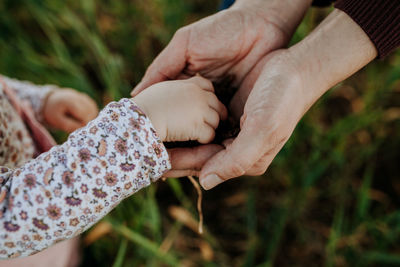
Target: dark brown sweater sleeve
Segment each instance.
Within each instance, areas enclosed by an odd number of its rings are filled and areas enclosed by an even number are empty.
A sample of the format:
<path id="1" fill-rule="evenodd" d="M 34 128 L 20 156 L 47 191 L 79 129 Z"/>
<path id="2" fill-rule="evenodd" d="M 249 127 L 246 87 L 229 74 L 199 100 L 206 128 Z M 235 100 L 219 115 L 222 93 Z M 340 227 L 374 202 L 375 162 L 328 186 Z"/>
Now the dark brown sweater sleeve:
<path id="1" fill-rule="evenodd" d="M 334 0 L 314 0 L 312 4 L 314 5 L 312 6 L 321 7 L 325 7 L 331 5 Z"/>
<path id="2" fill-rule="evenodd" d="M 379 58 L 383 58 L 395 49 L 400 46 L 400 0 L 337 0 L 335 4 L 335 8 L 342 10 L 352 18 L 366 33 L 377 48 Z"/>
<path id="3" fill-rule="evenodd" d="M 342 10 L 352 18 L 366 33 L 374 44 L 377 49 L 379 58 L 383 58 L 400 46 L 400 0 L 322 0 L 314 0 L 312 5 L 321 7 L 328 6 L 335 1 L 335 8 Z"/>

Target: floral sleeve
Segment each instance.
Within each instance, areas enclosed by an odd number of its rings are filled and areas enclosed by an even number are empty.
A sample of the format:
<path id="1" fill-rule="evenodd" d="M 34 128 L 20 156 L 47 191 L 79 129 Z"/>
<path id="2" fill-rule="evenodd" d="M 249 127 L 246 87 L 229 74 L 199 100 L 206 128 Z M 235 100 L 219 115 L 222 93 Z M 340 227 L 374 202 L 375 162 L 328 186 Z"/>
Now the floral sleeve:
<path id="1" fill-rule="evenodd" d="M 118 102 L 113 102 L 100 112 L 99 116 L 84 127 L 72 133 L 64 144 L 55 147 L 19 168 L 15 169 L 0 168 L 0 258 L 5 258 L 31 255 L 48 247 L 53 244 L 80 234 L 107 214 L 122 200 L 161 177 L 164 172 L 171 168 L 167 152 L 148 119 L 131 99 L 123 99 Z"/>
<path id="2" fill-rule="evenodd" d="M 42 111 L 44 103 L 50 93 L 55 90 L 60 89 L 54 85 L 36 85 L 30 82 L 26 81 L 21 81 L 3 76 L 0 76 L 7 84 L 11 88 L 15 91 L 19 98 L 19 99 L 28 101 L 31 105 L 35 113 L 35 116 L 38 121 L 43 121 Z"/>

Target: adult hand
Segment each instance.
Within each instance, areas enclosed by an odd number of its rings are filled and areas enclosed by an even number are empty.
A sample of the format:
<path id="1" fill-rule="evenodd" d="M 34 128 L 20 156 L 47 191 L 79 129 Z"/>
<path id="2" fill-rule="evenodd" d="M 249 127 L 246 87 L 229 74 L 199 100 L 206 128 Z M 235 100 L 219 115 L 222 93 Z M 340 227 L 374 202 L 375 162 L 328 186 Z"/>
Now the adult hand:
<path id="1" fill-rule="evenodd" d="M 169 44 L 155 60 L 148 69 L 142 80 L 130 95 L 135 96 L 149 86 L 162 81 L 187 77 L 199 73 L 204 77 L 214 81 L 219 81 L 228 76 L 234 76 L 233 86 L 238 86 L 261 58 L 274 50 L 286 45 L 310 4 L 312 0 L 237 0 L 233 7 L 178 30 Z M 196 148 L 178 148 L 169 151 L 173 170 L 167 173 L 165 177 L 179 177 L 187 175 L 198 175 L 201 168 L 207 159 L 223 149 L 219 145 L 204 145 Z M 243 107 L 234 113 L 242 113 Z"/>
<path id="2" fill-rule="evenodd" d="M 299 72 L 288 50 L 279 50 L 263 58 L 244 81 L 242 86 L 233 100 L 231 107 L 235 110 L 242 110 L 242 100 L 247 99 L 240 121 L 241 131 L 235 139 L 225 141 L 226 148 L 215 155 L 206 162 L 200 174 L 200 182 L 205 189 L 209 189 L 226 180 L 244 175 L 256 176 L 264 173 L 274 158 L 289 138 L 298 122 L 309 106 L 309 101 L 304 92 L 305 88 Z M 254 85 L 254 77 L 259 77 Z M 253 88 L 250 92 L 249 88 Z"/>
<path id="3" fill-rule="evenodd" d="M 299 120 L 314 102 L 329 88 L 351 75 L 376 57 L 377 52 L 372 42 L 365 33 L 348 15 L 341 11 L 335 10 L 324 21 L 319 27 L 304 40 L 289 49 L 274 52 L 263 59 L 244 80 L 241 87 L 232 102 L 231 108 L 238 111 L 245 102 L 244 111 L 240 121 L 241 130 L 237 138 L 226 141 L 226 149 L 219 152 L 206 162 L 200 173 L 200 182 L 205 189 L 210 189 L 226 180 L 243 175 L 259 175 L 265 172 L 271 162 L 289 138 Z M 239 111 L 235 116 L 240 116 Z"/>
<path id="4" fill-rule="evenodd" d="M 238 86 L 244 78 L 262 57 L 272 51 L 286 45 L 295 29 L 303 16 L 305 11 L 310 4 L 311 0 L 239 0 L 229 9 L 218 13 L 178 30 L 169 44 L 154 61 L 150 66 L 142 80 L 131 94 L 134 96 L 151 85 L 162 81 L 188 77 L 199 73 L 204 77 L 216 82 L 228 76 L 234 76 L 234 86 Z"/>
<path id="5" fill-rule="evenodd" d="M 171 163 L 171 170 L 164 174 L 164 177 L 170 177 L 172 178 L 190 176 L 199 176 L 201 170 L 206 161 L 216 154 L 224 149 L 222 145 L 211 144 L 209 145 L 204 145 L 191 148 L 177 148 L 167 149 Z"/>

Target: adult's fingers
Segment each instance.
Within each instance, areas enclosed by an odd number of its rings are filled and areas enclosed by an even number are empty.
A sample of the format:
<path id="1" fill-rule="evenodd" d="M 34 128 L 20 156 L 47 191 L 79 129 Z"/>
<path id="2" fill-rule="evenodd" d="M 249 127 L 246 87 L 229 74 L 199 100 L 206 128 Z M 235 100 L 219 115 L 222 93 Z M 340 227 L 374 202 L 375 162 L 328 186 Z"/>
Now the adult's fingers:
<path id="1" fill-rule="evenodd" d="M 214 144 L 210 144 L 208 145 L 203 145 L 191 148 L 177 148 L 169 149 L 168 152 L 171 161 L 172 169 L 163 176 L 167 177 L 181 177 L 189 175 L 197 175 L 203 166 L 206 161 L 218 152 L 224 148 L 222 146 Z"/>
<path id="2" fill-rule="evenodd" d="M 231 144 L 207 161 L 200 174 L 200 182 L 204 189 L 208 190 L 212 188 L 226 180 L 244 175 L 263 155 L 267 149 L 268 152 L 270 144 L 266 144 L 264 138 L 262 131 L 257 126 L 257 122 L 254 121 L 250 123 L 245 122 L 243 128 L 236 139 Z"/>
<path id="3" fill-rule="evenodd" d="M 200 172 L 199 170 L 193 170 L 187 169 L 189 170 L 171 170 L 166 173 L 163 177 L 168 178 L 177 178 L 190 176 L 194 176 L 198 177 L 198 176 Z"/>
<path id="4" fill-rule="evenodd" d="M 245 174 L 251 176 L 258 176 L 264 174 L 274 158 L 281 148 L 283 146 L 280 146 L 275 149 L 266 152 L 249 170 L 247 170 Z M 234 138 L 225 139 L 222 143 L 223 146 L 226 147 L 232 144 L 234 140 Z"/>
<path id="5" fill-rule="evenodd" d="M 281 146 L 277 146 L 270 150 L 266 152 L 265 153 L 250 169 L 246 171 L 246 175 L 253 176 L 259 176 L 264 174 L 271 163 L 282 147 L 283 145 Z"/>
<path id="6" fill-rule="evenodd" d="M 245 104 L 246 104 L 248 97 L 260 75 L 267 61 L 270 58 L 268 54 L 258 62 L 253 68 L 246 76 L 242 82 L 239 88 L 234 95 L 230 103 L 229 107 L 231 114 L 235 119 L 239 119 L 242 116 Z"/>
<path id="7" fill-rule="evenodd" d="M 160 53 L 149 67 L 146 72 L 142 80 L 134 89 L 131 93 L 131 96 L 134 97 L 146 88 L 153 84 L 167 80 L 175 79 L 182 71 L 186 65 L 186 58 L 187 44 L 188 32 L 182 29 L 177 31 L 172 39 L 165 49 Z"/>
<path id="8" fill-rule="evenodd" d="M 176 80 L 186 80 L 191 78 L 192 77 L 194 76 L 183 73 L 180 73 L 176 78 Z"/>

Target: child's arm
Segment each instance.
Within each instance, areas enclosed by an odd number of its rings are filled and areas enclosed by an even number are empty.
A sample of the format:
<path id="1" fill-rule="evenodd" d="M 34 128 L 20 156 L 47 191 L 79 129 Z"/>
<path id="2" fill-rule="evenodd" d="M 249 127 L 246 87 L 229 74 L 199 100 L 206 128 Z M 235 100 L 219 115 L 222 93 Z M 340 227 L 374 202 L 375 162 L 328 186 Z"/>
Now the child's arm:
<path id="1" fill-rule="evenodd" d="M 161 177 L 171 167 L 167 152 L 148 118 L 131 99 L 123 99 L 109 105 L 101 111 L 98 117 L 87 125 L 71 134 L 65 143 L 55 147 L 19 168 L 14 170 L 1 168 L 0 181 L 1 186 L 0 199 L 0 258 L 26 256 L 44 249 L 58 241 L 78 235 L 102 218 L 122 200 Z M 148 92 L 156 92 L 149 103 L 144 94 L 138 101 L 155 122 L 155 127 L 162 135 L 162 140 L 209 140 L 212 136 L 208 131 L 209 124 L 204 121 L 209 120 L 216 128 L 214 119 L 202 114 L 214 114 L 211 106 L 217 104 L 220 110 L 222 103 L 217 103 L 214 95 L 188 82 L 175 82 L 160 87 L 148 88 Z M 181 109 L 179 105 L 186 106 L 186 102 L 191 102 L 191 112 Z M 217 115 L 226 116 L 226 110 L 222 107 L 222 113 L 215 111 Z M 151 106 L 157 102 L 157 107 Z"/>
<path id="2" fill-rule="evenodd" d="M 74 132 L 63 145 L 57 146 L 21 167 L 13 170 L 2 168 L 0 176 L 1 187 L 0 200 L 1 221 L 0 228 L 0 258 L 7 258 L 13 256 L 26 256 L 43 249 L 60 240 L 78 235 L 105 215 L 123 199 L 156 180 L 169 168 L 168 154 L 152 127 L 148 119 L 131 100 L 124 99 L 116 103 L 109 104 L 96 119 L 92 121 L 85 127 Z"/>
<path id="3" fill-rule="evenodd" d="M 56 86 L 50 85 L 45 85 L 39 86 L 27 81 L 22 81 L 4 76 L 0 75 L 0 76 L 8 86 L 14 90 L 20 99 L 28 101 L 31 105 L 35 113 L 35 116 L 38 120 L 43 121 L 43 117 L 42 112 L 44 103 L 49 94 L 58 89 Z"/>
<path id="4" fill-rule="evenodd" d="M 36 119 L 52 127 L 69 132 L 71 132 L 85 125 L 91 120 L 95 118 L 98 113 L 98 110 L 96 104 L 91 98 L 84 94 L 72 89 L 68 89 L 60 88 L 54 85 L 36 85 L 30 82 L 17 80 L 0 75 L 0 78 L 6 83 L 9 88 L 13 89 L 20 99 L 28 102 L 34 111 Z"/>

